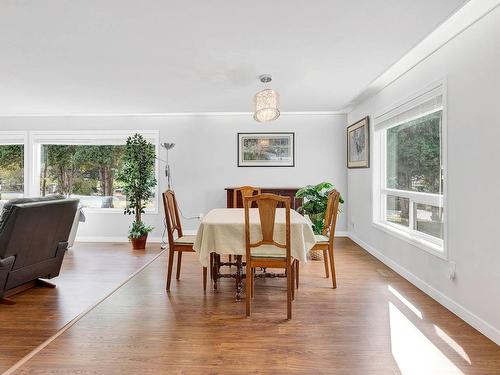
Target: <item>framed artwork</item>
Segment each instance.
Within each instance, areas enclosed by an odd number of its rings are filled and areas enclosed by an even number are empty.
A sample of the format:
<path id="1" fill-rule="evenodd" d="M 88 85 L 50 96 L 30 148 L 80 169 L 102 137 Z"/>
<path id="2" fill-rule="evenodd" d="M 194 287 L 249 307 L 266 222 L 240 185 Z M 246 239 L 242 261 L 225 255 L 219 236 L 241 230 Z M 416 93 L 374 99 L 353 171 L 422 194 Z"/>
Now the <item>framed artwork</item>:
<path id="1" fill-rule="evenodd" d="M 369 118 L 368 116 L 351 125 L 347 129 L 347 168 L 369 168 L 370 159 L 369 126 Z"/>
<path id="2" fill-rule="evenodd" d="M 295 163 L 294 157 L 295 152 L 294 145 L 294 133 L 238 133 L 238 167 L 294 167 Z"/>

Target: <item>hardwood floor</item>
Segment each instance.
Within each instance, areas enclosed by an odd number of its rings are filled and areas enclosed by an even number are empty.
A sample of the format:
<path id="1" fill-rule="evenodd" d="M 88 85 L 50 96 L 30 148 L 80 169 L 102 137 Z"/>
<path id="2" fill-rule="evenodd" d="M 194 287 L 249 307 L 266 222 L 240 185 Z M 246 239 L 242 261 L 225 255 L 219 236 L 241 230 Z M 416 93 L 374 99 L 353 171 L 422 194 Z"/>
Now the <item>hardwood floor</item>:
<path id="1" fill-rule="evenodd" d="M 86 309 L 104 297 L 129 276 L 156 256 L 160 250 L 157 244 L 152 245 L 147 251 L 131 251 L 129 244 L 86 244 L 80 243 L 68 251 L 65 257 L 60 275 L 50 281 L 58 286 L 54 289 L 49 289 L 37 287 L 10 297 L 17 304 L 13 305 L 0 305 L 0 373 L 6 370 L 36 347 L 41 344 Z"/>
<path id="2" fill-rule="evenodd" d="M 368 374 L 500 374 L 500 348 L 450 312 L 347 239 L 337 239 L 336 243 L 337 289 L 332 289 L 330 280 L 325 279 L 322 262 L 310 262 L 301 265 L 301 284 L 293 304 L 294 320 L 286 321 L 286 285 L 282 279 L 256 280 L 252 317 L 245 318 L 245 302 L 235 302 L 233 280 L 222 280 L 218 291 L 209 290 L 203 295 L 201 267 L 195 254 L 184 254 L 181 281 L 173 281 L 170 293 L 165 292 L 166 256 L 162 255 L 22 366 L 16 373 L 43 374 L 216 374 Z"/>

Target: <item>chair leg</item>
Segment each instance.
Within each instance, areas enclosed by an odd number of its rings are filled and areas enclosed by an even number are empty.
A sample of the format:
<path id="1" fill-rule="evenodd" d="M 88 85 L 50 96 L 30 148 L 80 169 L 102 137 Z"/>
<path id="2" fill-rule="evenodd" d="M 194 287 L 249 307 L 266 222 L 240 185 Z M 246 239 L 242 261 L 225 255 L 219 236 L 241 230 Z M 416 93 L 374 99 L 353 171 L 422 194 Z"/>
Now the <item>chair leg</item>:
<path id="1" fill-rule="evenodd" d="M 295 283 L 296 269 L 295 271 L 296 263 L 294 262 L 292 263 L 291 278 L 292 279 L 291 281 L 292 289 L 291 287 L 292 293 L 292 302 L 295 298 Z"/>
<path id="2" fill-rule="evenodd" d="M 324 249 L 326 250 L 323 250 L 323 255 L 325 271 L 325 277 L 328 278 L 329 278 L 329 273 L 328 256 L 328 250 Z"/>
<path id="3" fill-rule="evenodd" d="M 219 267 L 218 265 L 220 261 L 220 255 L 216 253 L 213 253 L 213 267 L 212 274 L 213 286 L 214 290 L 217 290 L 217 283 L 219 278 L 219 274 L 218 273 Z"/>
<path id="4" fill-rule="evenodd" d="M 210 280 L 213 280 L 213 253 L 210 253 Z"/>
<path id="5" fill-rule="evenodd" d="M 245 296 L 246 304 L 246 315 L 248 318 L 251 314 L 251 304 L 252 284 L 252 277 L 247 277 L 246 280 Z M 252 273 L 251 260 L 247 259 L 246 269 L 246 273 L 247 275 L 251 275 Z"/>
<path id="6" fill-rule="evenodd" d="M 291 265 L 288 265 L 287 268 L 287 320 L 291 320 L 292 318 L 292 287 L 293 289 L 291 271 L 292 273 Z"/>
<path id="7" fill-rule="evenodd" d="M 177 266 L 176 279 L 179 280 L 180 278 L 181 267 L 182 257 L 182 251 L 179 251 L 177 257 Z"/>
<path id="8" fill-rule="evenodd" d="M 295 268 L 296 273 L 295 277 L 296 287 L 298 290 L 299 286 L 299 273 L 300 265 L 299 260 L 294 261 L 296 262 L 296 270 Z"/>
<path id="9" fill-rule="evenodd" d="M 207 267 L 203 267 L 203 287 L 204 293 L 206 292 L 207 284 Z"/>
<path id="10" fill-rule="evenodd" d="M 334 250 L 333 246 L 330 246 L 329 249 L 330 264 L 332 277 L 332 288 L 334 288 L 334 290 L 337 286 L 336 281 L 336 277 L 334 259 Z"/>
<path id="11" fill-rule="evenodd" d="M 252 268 L 251 279 L 252 279 L 251 284 L 251 297 L 254 298 L 255 294 L 255 268 Z"/>
<path id="12" fill-rule="evenodd" d="M 232 255 L 229 255 L 228 257 L 229 263 L 233 262 L 232 261 Z M 232 267 L 231 263 L 229 266 L 231 268 Z"/>
<path id="13" fill-rule="evenodd" d="M 171 279 L 173 266 L 174 258 L 174 252 L 173 248 L 170 248 L 169 251 L 169 259 L 168 264 L 167 279 L 166 290 L 169 291 L 170 289 Z"/>

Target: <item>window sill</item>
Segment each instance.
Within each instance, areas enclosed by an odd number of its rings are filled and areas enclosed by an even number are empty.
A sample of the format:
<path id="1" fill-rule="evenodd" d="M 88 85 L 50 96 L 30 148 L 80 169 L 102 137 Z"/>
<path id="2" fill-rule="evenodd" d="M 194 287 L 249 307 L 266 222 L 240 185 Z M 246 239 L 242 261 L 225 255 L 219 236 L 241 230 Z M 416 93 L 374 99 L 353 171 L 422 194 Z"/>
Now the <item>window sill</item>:
<path id="1" fill-rule="evenodd" d="M 401 230 L 391 225 L 379 222 L 372 222 L 373 226 L 382 231 L 399 239 L 404 241 L 429 253 L 443 260 L 447 260 L 447 253 L 444 247 L 438 245 L 426 240 L 422 238 L 417 237 L 403 230 Z"/>

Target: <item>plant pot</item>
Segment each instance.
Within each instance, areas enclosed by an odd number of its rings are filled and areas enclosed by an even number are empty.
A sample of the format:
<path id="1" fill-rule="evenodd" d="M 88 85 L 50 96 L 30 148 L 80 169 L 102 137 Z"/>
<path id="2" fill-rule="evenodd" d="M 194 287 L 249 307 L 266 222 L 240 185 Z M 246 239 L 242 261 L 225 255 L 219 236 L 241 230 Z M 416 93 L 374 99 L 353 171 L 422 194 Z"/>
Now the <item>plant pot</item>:
<path id="1" fill-rule="evenodd" d="M 147 237 L 147 233 L 146 235 L 139 237 L 136 238 L 132 237 L 130 238 L 132 245 L 133 250 L 145 250 L 146 246 Z"/>
<path id="2" fill-rule="evenodd" d="M 308 253 L 308 259 L 312 260 L 313 261 L 322 261 L 323 259 L 323 251 L 321 250 L 310 250 Z"/>

